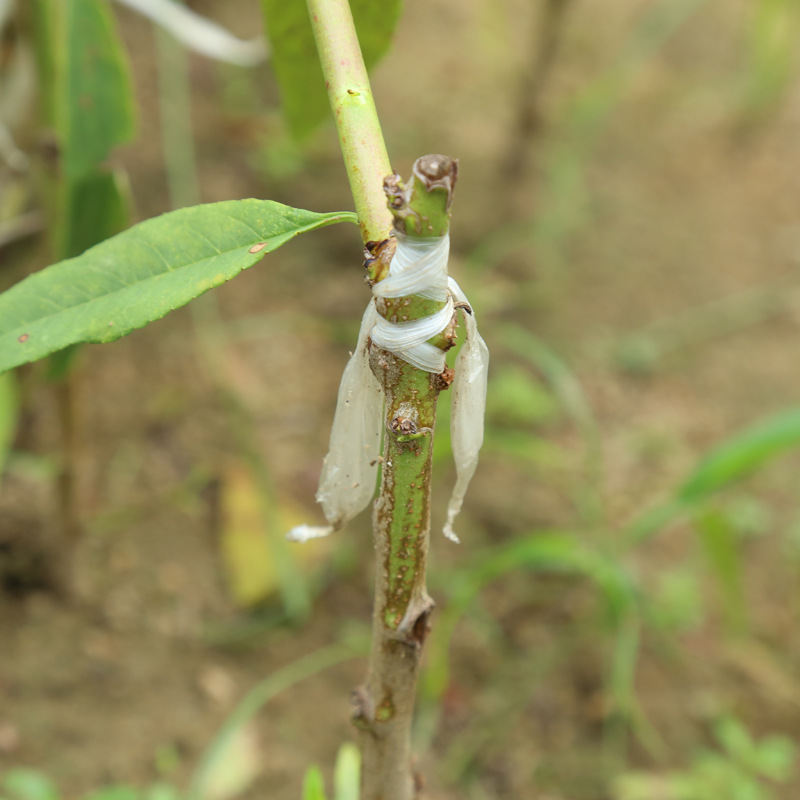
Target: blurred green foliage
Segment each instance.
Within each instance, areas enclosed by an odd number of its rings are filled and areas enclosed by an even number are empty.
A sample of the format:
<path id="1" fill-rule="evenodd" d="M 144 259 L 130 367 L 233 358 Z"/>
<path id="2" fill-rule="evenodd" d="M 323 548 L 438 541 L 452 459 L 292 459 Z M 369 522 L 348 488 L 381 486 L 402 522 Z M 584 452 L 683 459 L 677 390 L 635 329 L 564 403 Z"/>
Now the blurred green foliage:
<path id="1" fill-rule="evenodd" d="M 42 772 L 25 768 L 15 768 L 6 772 L 0 781 L 0 789 L 4 792 L 0 796 L 0 800 L 60 800 L 64 797 L 57 789 L 52 781 Z M 113 785 L 94 790 L 82 796 L 80 800 L 180 800 L 181 795 L 173 786 L 159 781 L 144 789 L 140 790 L 128 785 Z"/>
<path id="2" fill-rule="evenodd" d="M 773 784 L 785 783 L 792 776 L 797 750 L 797 744 L 783 736 L 769 736 L 758 742 L 753 739 L 744 724 L 733 716 L 724 716 L 714 724 L 714 736 L 719 748 L 714 750 L 703 749 L 695 753 L 690 769 L 662 774 L 652 774 L 631 772 L 617 779 L 614 795 L 616 800 L 704 800 L 774 800 Z"/>
<path id="3" fill-rule="evenodd" d="M 272 51 L 272 66 L 281 91 L 283 107 L 290 129 L 297 138 L 305 138 L 330 116 L 328 98 L 305 2 L 301 0 L 261 0 L 266 28 Z M 351 0 L 350 5 L 366 66 L 370 70 L 388 50 L 403 7 L 402 0 L 383 0 L 380 4 L 366 0 Z"/>
<path id="4" fill-rule="evenodd" d="M 751 6 L 752 19 L 748 29 L 748 62 L 745 74 L 742 109 L 743 126 L 750 129 L 764 118 L 770 111 L 774 110 L 789 88 L 798 66 L 797 43 L 800 32 L 800 6 L 793 0 L 759 0 Z"/>
<path id="5" fill-rule="evenodd" d="M 360 792 L 360 754 L 358 749 L 354 744 L 344 743 L 339 750 L 334 770 L 334 794 L 332 800 L 359 800 Z M 303 785 L 303 800 L 327 800 L 328 796 L 325 792 L 325 785 L 323 775 L 317 766 L 311 766 L 306 772 Z"/>

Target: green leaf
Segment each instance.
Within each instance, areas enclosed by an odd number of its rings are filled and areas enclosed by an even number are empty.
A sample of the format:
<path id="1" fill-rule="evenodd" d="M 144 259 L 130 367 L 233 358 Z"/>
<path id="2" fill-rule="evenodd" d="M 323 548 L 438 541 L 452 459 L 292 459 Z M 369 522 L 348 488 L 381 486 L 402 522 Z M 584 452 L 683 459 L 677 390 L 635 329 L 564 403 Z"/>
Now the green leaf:
<path id="1" fill-rule="evenodd" d="M 731 632 L 741 634 L 747 631 L 747 610 L 743 582 L 744 581 L 742 556 L 736 531 L 726 513 L 714 508 L 707 508 L 695 514 L 694 523 L 706 556 L 720 584 L 726 621 Z"/>
<path id="2" fill-rule="evenodd" d="M 217 768 L 227 749 L 231 740 L 241 729 L 262 707 L 279 693 L 326 668 L 363 653 L 361 649 L 356 650 L 346 645 L 332 645 L 302 657 L 269 675 L 254 687 L 250 691 L 240 702 L 226 720 L 202 756 L 191 780 L 186 796 L 187 800 L 201 800 L 206 794 L 210 777 Z"/>
<path id="3" fill-rule="evenodd" d="M 785 736 L 769 736 L 758 745 L 754 760 L 756 769 L 759 774 L 776 781 L 787 781 L 793 773 L 797 747 L 795 742 Z"/>
<path id="4" fill-rule="evenodd" d="M 54 250 L 57 258 L 72 257 L 123 229 L 128 223 L 125 196 L 118 175 L 102 166 L 112 148 L 130 139 L 134 131 L 134 113 L 131 81 L 125 53 L 115 29 L 113 16 L 106 0 L 32 0 L 33 26 L 42 90 L 40 97 L 42 117 L 53 129 L 58 156 L 57 167 L 45 175 Z"/>
<path id="5" fill-rule="evenodd" d="M 170 785 L 162 782 L 151 785 L 146 791 L 144 795 L 145 800 L 180 800 L 180 795 L 177 789 Z"/>
<path id="6" fill-rule="evenodd" d="M 713 450 L 695 469 L 679 490 L 678 499 L 685 503 L 696 503 L 729 484 L 754 472 L 769 460 L 800 444 L 800 408 L 775 415 L 734 436 Z"/>
<path id="7" fill-rule="evenodd" d="M 629 526 L 625 537 L 631 545 L 639 543 L 653 536 L 670 524 L 681 518 L 716 492 L 756 471 L 769 461 L 800 444 L 800 409 L 795 408 L 777 414 L 733 436 L 714 449 L 702 460 L 669 500 L 641 515 Z"/>
<path id="8" fill-rule="evenodd" d="M 749 732 L 742 722 L 731 716 L 724 716 L 718 720 L 714 727 L 714 731 L 717 739 L 732 760 L 737 761 L 741 764 L 747 765 L 755 751 L 755 744 Z"/>
<path id="9" fill-rule="evenodd" d="M 274 202 L 252 199 L 223 202 L 181 209 L 144 222 L 101 243 L 77 257 L 53 265 L 21 281 L 0 296 L 0 371 L 37 359 L 77 342 L 111 342 L 183 305 L 213 287 L 225 282 L 298 234 L 341 221 L 357 222 L 355 214 L 347 212 L 321 214 L 288 207 Z"/>
<path id="10" fill-rule="evenodd" d="M 743 110 L 746 122 L 756 122 L 782 99 L 790 85 L 797 65 L 797 53 L 795 45 L 800 28 L 800 8 L 795 0 L 758 0 L 752 4 L 752 16 L 747 32 L 749 40 L 749 55 L 744 84 Z"/>
<path id="11" fill-rule="evenodd" d="M 303 800 L 326 800 L 323 777 L 318 767 L 312 766 L 307 771 L 304 778 L 303 787 Z"/>
<path id="12" fill-rule="evenodd" d="M 281 93 L 284 111 L 294 137 L 302 138 L 311 133 L 330 113 L 327 95 L 305 0 L 262 0 L 266 31 L 271 47 L 273 68 Z M 366 67 L 370 69 L 387 52 L 402 9 L 402 0 L 351 0 L 350 4 Z"/>
<path id="13" fill-rule="evenodd" d="M 58 800 L 58 793 L 55 787 L 47 777 L 35 770 L 24 768 L 18 768 L 7 771 L 2 782 L 2 788 L 9 793 L 11 800 Z"/>
<path id="14" fill-rule="evenodd" d="M 134 115 L 130 74 L 124 50 L 115 29 L 114 19 L 107 0 L 35 0 L 33 5 L 40 79 L 45 88 L 42 100 L 45 119 L 54 127 L 58 140 L 61 172 L 69 183 L 89 173 L 106 158 L 113 147 L 130 139 L 134 130 Z"/>
<path id="15" fill-rule="evenodd" d="M 335 800 L 359 800 L 360 792 L 360 772 L 361 764 L 360 751 L 354 743 L 343 743 L 338 752 L 334 772 L 334 782 Z"/>
<path id="16" fill-rule="evenodd" d="M 117 785 L 113 786 L 105 787 L 96 790 L 86 797 L 85 800 L 140 800 L 140 794 L 138 790 L 131 786 L 123 785 Z"/>
<path id="17" fill-rule="evenodd" d="M 532 376 L 522 367 L 515 365 L 507 365 L 496 370 L 490 379 L 490 386 L 487 396 L 487 416 L 496 423 L 510 427 L 532 425 L 544 425 L 558 421 L 560 408 L 552 394 L 542 387 L 541 383 Z"/>
<path id="18" fill-rule="evenodd" d="M 113 16 L 106 0 L 32 0 L 33 26 L 40 74 L 42 118 L 53 129 L 58 154 L 57 167 L 45 175 L 54 250 L 58 258 L 73 257 L 127 226 L 127 207 L 118 175 L 102 166 L 113 147 L 130 139 L 135 131 L 131 81 L 125 53 L 115 29 Z"/>
<path id="19" fill-rule="evenodd" d="M 467 574 L 467 579 L 451 601 L 454 605 L 470 601 L 478 589 L 514 569 L 524 568 L 547 572 L 583 575 L 595 583 L 601 591 L 611 614 L 616 620 L 622 618 L 635 601 L 633 585 L 623 566 L 604 554 L 593 549 L 577 537 L 568 534 L 536 532 L 513 542 L 507 546 L 478 557 L 473 568 Z"/>
<path id="20" fill-rule="evenodd" d="M 215 762 L 206 773 L 203 787 L 200 796 L 204 800 L 232 800 L 244 794 L 257 777 L 261 766 L 263 754 L 260 752 L 254 727 L 250 724 L 245 724 L 229 737 Z"/>
<path id="21" fill-rule="evenodd" d="M 61 194 L 64 214 L 59 231 L 60 240 L 56 245 L 57 253 L 65 259 L 79 255 L 92 246 L 124 230 L 129 225 L 127 181 L 123 173 L 100 168 L 71 183 L 62 185 Z"/>
<path id="22" fill-rule="evenodd" d="M 623 566 L 610 557 L 593 549 L 576 536 L 558 532 L 542 532 L 538 531 L 515 540 L 509 544 L 477 555 L 472 565 L 459 571 L 451 580 L 452 587 L 449 602 L 437 621 L 437 636 L 431 639 L 428 654 L 428 668 L 423 678 L 422 692 L 429 698 L 440 699 L 449 679 L 449 643 L 459 619 L 464 615 L 476 596 L 490 583 L 517 569 L 525 568 L 537 572 L 581 575 L 592 581 L 600 590 L 610 616 L 618 630 L 623 630 L 633 618 L 637 602 L 633 585 Z M 638 634 L 637 627 L 631 626 L 627 640 L 626 652 L 633 652 Z"/>

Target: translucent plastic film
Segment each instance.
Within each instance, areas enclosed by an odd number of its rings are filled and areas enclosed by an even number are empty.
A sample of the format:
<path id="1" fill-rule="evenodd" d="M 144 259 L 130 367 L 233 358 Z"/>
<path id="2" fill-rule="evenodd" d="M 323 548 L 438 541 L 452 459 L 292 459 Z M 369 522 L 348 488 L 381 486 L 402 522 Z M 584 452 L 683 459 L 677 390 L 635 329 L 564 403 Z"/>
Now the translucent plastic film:
<path id="1" fill-rule="evenodd" d="M 466 337 L 455 362 L 455 376 L 452 387 L 451 442 L 456 469 L 456 483 L 449 503 L 444 531 L 445 536 L 454 541 L 460 541 L 453 529 L 453 523 L 462 506 L 467 489 L 478 463 L 478 454 L 483 441 L 489 357 L 488 348 L 478 332 L 475 316 L 465 311 L 463 315 L 466 331 Z M 466 303 L 467 299 L 456 282 L 450 277 L 449 282 L 451 294 L 460 302 Z"/>
<path id="2" fill-rule="evenodd" d="M 452 317 L 454 310 L 453 301 L 449 298 L 447 304 L 436 314 L 406 322 L 392 323 L 378 315 L 372 334 L 372 342 L 382 349 L 395 353 L 406 361 L 419 369 L 433 373 L 441 373 L 445 366 L 445 352 L 426 341 L 445 329 Z"/>
<path id="3" fill-rule="evenodd" d="M 445 367 L 445 356 L 443 351 L 426 341 L 445 329 L 453 315 L 453 307 L 448 290 L 447 264 L 449 255 L 449 234 L 439 238 L 416 239 L 400 235 L 397 240 L 397 247 L 391 263 L 388 276 L 373 286 L 373 297 L 394 298 L 418 295 L 434 300 L 447 301 L 447 305 L 435 314 L 411 321 L 391 322 L 379 316 L 371 338 L 379 348 L 392 352 L 419 369 L 433 373 L 440 373 Z"/>
<path id="4" fill-rule="evenodd" d="M 322 506 L 324 514 L 330 525 L 317 527 L 305 525 L 295 527 L 288 534 L 289 539 L 299 541 L 320 537 L 340 528 L 368 505 L 375 492 L 383 415 L 383 395 L 379 384 L 370 370 L 366 341 L 374 325 L 377 314 L 374 302 L 370 302 L 363 317 L 356 349 L 345 368 L 340 385 L 329 445 L 329 451 L 324 461 L 316 499 Z"/>
<path id="5" fill-rule="evenodd" d="M 447 268 L 450 242 L 448 234 L 442 237 L 416 239 L 401 235 L 397 236 L 397 247 L 391 263 L 388 276 L 373 286 L 374 297 L 394 298 L 403 297 L 415 294 L 437 300 L 445 300 L 448 295 L 448 281 Z"/>
<path id="6" fill-rule="evenodd" d="M 431 373 L 441 373 L 445 367 L 445 353 L 426 341 L 446 329 L 454 312 L 454 299 L 466 304 L 466 298 L 456 282 L 446 276 L 450 240 L 446 236 L 439 239 L 412 239 L 400 236 L 388 276 L 373 287 L 373 297 L 402 297 L 420 295 L 447 303 L 439 312 L 417 320 L 393 323 L 381 318 L 372 299 L 363 317 L 356 349 L 345 369 L 340 386 L 328 453 L 324 462 L 317 496 L 329 526 L 297 526 L 287 535 L 290 539 L 301 541 L 326 535 L 342 526 L 369 505 L 375 491 L 383 417 L 383 398 L 380 386 L 370 369 L 367 342 L 370 337 L 376 346 L 396 354 L 414 366 Z M 457 478 L 449 504 L 444 532 L 449 539 L 459 541 L 453 530 L 453 521 L 461 509 L 468 485 L 475 471 L 482 441 L 488 366 L 488 349 L 478 333 L 474 316 L 464 312 L 466 337 L 456 361 L 452 395 L 451 435 Z"/>

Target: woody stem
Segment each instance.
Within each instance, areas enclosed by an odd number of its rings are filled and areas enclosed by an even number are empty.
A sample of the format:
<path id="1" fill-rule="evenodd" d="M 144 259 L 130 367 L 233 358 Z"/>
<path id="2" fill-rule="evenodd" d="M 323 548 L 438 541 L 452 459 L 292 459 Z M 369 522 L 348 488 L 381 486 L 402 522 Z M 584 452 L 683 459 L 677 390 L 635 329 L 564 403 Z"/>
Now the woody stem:
<path id="1" fill-rule="evenodd" d="M 425 572 L 430 528 L 431 462 L 437 397 L 449 384 L 449 370 L 439 375 L 417 369 L 393 354 L 371 346 L 369 362 L 384 392 L 386 407 L 382 484 L 374 512 L 376 567 L 372 647 L 365 684 L 354 693 L 353 721 L 361 731 L 362 775 L 362 800 L 411 800 L 418 794 L 410 754 L 410 738 L 420 658 L 433 602 L 427 593 Z M 416 162 L 411 184 L 407 189 L 391 170 L 347 0 L 307 0 L 308 6 L 342 152 L 365 244 L 375 257 L 369 267 L 369 279 L 375 283 L 386 277 L 394 243 L 390 238 L 393 224 L 399 234 L 420 237 L 442 237 L 448 232 L 450 203 L 457 170 L 456 162 L 442 156 L 426 156 Z M 390 319 L 401 303 L 406 320 L 428 316 L 443 306 L 421 296 L 381 300 L 377 311 Z M 452 326 L 431 341 L 445 350 L 452 344 Z"/>

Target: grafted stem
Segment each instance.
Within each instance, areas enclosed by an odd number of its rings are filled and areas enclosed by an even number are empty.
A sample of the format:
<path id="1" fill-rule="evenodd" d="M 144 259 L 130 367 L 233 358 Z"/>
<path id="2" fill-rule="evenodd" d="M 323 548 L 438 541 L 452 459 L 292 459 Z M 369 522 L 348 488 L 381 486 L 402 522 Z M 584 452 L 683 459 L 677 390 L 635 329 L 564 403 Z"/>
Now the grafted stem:
<path id="1" fill-rule="evenodd" d="M 420 658 L 434 604 L 426 589 L 426 568 L 430 526 L 432 448 L 438 395 L 452 380 L 452 370 L 437 374 L 420 371 L 395 355 L 373 346 L 370 350 L 371 368 L 382 386 L 386 405 L 382 483 L 373 518 L 376 559 L 375 597 L 372 646 L 366 683 L 355 695 L 354 719 L 361 730 L 363 800 L 410 800 L 418 795 L 409 744 Z M 415 163 L 411 189 L 404 189 L 395 175 L 385 184 L 397 231 L 424 231 L 426 236 L 443 236 L 448 232 L 450 206 L 457 168 L 455 161 L 443 156 L 426 156 Z M 429 300 L 414 295 L 396 300 L 410 320 L 430 313 Z M 431 341 L 444 350 L 453 345 L 453 325 Z M 396 309 L 379 305 L 379 312 L 389 317 Z"/>
<path id="2" fill-rule="evenodd" d="M 359 727 L 362 758 L 362 800 L 412 800 L 418 793 L 410 751 L 410 736 L 420 658 L 434 603 L 427 593 L 425 572 L 429 539 L 432 447 L 438 394 L 452 382 L 451 369 L 435 375 L 417 369 L 392 353 L 370 346 L 370 365 L 383 389 L 386 405 L 384 448 L 381 490 L 373 512 L 376 567 L 372 646 L 365 684 L 354 692 L 353 722 Z M 391 170 L 347 0 L 307 0 L 323 71 L 362 234 L 371 256 L 366 263 L 369 280 L 375 284 L 386 277 L 394 249 L 392 226 L 399 235 L 426 238 L 445 236 L 449 229 L 449 214 L 458 163 L 442 155 L 425 156 L 417 161 L 408 187 Z M 417 319 L 439 311 L 444 303 L 416 295 L 381 300 L 376 307 L 385 318 Z M 444 350 L 454 343 L 454 323 L 429 341 Z"/>

